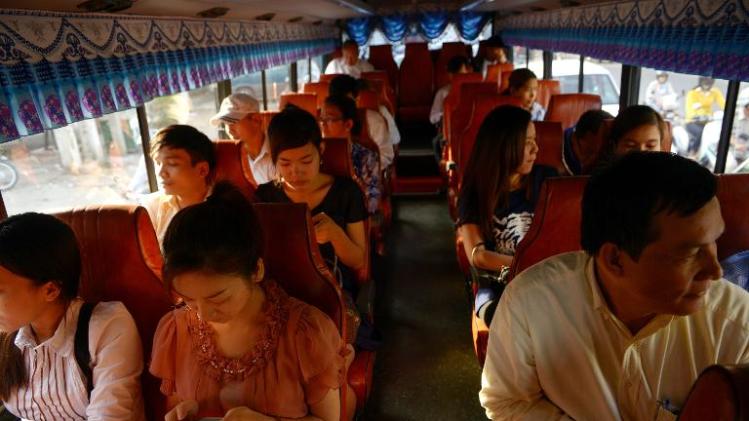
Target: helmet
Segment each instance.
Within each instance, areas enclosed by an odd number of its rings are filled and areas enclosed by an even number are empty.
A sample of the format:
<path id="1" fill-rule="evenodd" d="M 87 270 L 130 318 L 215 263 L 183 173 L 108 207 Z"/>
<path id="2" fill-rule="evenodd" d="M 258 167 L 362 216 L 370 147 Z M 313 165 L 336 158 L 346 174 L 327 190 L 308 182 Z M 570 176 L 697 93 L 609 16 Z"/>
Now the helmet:
<path id="1" fill-rule="evenodd" d="M 668 73 L 665 71 L 661 70 L 657 70 L 655 74 L 657 78 L 663 76 L 668 77 Z"/>
<path id="2" fill-rule="evenodd" d="M 707 85 L 711 86 L 714 84 L 714 80 L 712 77 L 704 76 L 700 76 L 698 79 L 698 85 L 702 86 L 703 85 Z"/>

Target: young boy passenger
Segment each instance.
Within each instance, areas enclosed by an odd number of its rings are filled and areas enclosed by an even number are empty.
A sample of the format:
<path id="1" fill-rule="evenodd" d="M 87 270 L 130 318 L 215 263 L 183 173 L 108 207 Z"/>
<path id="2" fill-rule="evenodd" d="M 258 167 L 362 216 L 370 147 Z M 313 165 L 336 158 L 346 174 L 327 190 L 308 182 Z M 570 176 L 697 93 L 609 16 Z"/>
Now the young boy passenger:
<path id="1" fill-rule="evenodd" d="M 145 196 L 141 203 L 147 210 L 161 245 L 167 228 L 171 220 L 180 209 L 204 201 L 210 190 L 215 172 L 216 160 L 214 145 L 207 136 L 193 127 L 185 125 L 172 125 L 161 130 L 156 134 L 151 150 L 151 155 L 157 165 L 162 186 L 162 190 Z"/>
<path id="2" fill-rule="evenodd" d="M 717 259 L 716 240 L 725 229 L 716 192 L 716 176 L 689 159 L 662 152 L 631 152 L 591 178 L 583 195 L 581 241 L 584 251 L 553 256 L 521 273 L 505 290 L 491 325 L 487 356 L 479 398 L 490 419 L 582 419 L 674 420 L 699 373 L 710 364 L 749 364 L 749 294 L 724 279 Z"/>

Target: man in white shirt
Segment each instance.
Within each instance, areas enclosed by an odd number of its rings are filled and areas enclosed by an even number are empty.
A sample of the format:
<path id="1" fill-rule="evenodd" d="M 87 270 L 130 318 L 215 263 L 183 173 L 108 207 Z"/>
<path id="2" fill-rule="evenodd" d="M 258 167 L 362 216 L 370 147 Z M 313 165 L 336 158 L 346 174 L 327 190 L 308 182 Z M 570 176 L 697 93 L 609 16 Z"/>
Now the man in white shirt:
<path id="1" fill-rule="evenodd" d="M 430 121 L 432 124 L 439 125 L 442 120 L 444 112 L 444 102 L 450 91 L 452 83 L 448 83 L 437 91 L 434 98 L 430 114 Z M 458 74 L 469 73 L 471 69 L 468 59 L 464 56 L 460 55 L 456 55 L 449 60 L 447 64 L 448 80 L 452 82 L 453 75 Z"/>
<path id="2" fill-rule="evenodd" d="M 505 290 L 491 325 L 487 356 L 479 397 L 489 419 L 674 420 L 700 372 L 711 364 L 749 364 L 749 294 L 724 279 L 717 259 L 716 242 L 725 229 L 716 195 L 717 183 L 714 175 L 691 160 L 662 152 L 632 152 L 589 180 L 582 201 L 582 245 L 585 251 L 558 255 L 533 266 L 514 279 Z"/>
<path id="3" fill-rule="evenodd" d="M 495 64 L 503 64 L 508 62 L 506 50 L 507 47 L 499 36 L 494 36 L 485 41 L 485 51 L 483 56 L 477 56 L 474 66 L 476 71 L 481 71 L 483 76 L 486 77 L 488 66 Z"/>
<path id="4" fill-rule="evenodd" d="M 387 121 L 380 112 L 368 109 L 366 112 L 366 124 L 370 138 L 377 144 L 380 154 L 380 165 L 382 169 L 386 168 L 392 163 L 394 156 L 393 140 L 390 133 Z M 353 77 L 346 75 L 340 75 L 331 80 L 329 88 L 329 96 L 341 95 L 347 96 L 355 100 L 358 95 L 358 83 Z"/>
<path id="5" fill-rule="evenodd" d="M 250 168 L 256 185 L 264 184 L 275 179 L 278 174 L 271 158 L 269 143 L 266 138 L 262 117 L 259 113 L 259 103 L 252 96 L 242 93 L 235 93 L 224 98 L 218 113 L 210 119 L 210 123 L 215 126 L 224 125 L 230 138 L 242 141 L 244 151 L 247 153 Z"/>
<path id="6" fill-rule="evenodd" d="M 155 136 L 151 151 L 151 155 L 157 166 L 159 178 L 161 179 L 162 190 L 144 196 L 140 204 L 147 210 L 157 235 L 158 242 L 161 244 L 171 219 L 183 208 L 204 201 L 210 191 L 215 174 L 216 158 L 214 145 L 206 135 L 191 126 L 183 125 L 171 125 L 159 131 Z"/>
<path id="7" fill-rule="evenodd" d="M 351 76 L 358 80 L 361 76 L 361 73 L 366 72 L 374 71 L 374 67 L 370 63 L 363 59 L 359 58 L 359 48 L 357 43 L 352 40 L 346 40 L 342 46 L 342 57 L 333 60 L 326 66 L 325 74 L 343 74 Z"/>

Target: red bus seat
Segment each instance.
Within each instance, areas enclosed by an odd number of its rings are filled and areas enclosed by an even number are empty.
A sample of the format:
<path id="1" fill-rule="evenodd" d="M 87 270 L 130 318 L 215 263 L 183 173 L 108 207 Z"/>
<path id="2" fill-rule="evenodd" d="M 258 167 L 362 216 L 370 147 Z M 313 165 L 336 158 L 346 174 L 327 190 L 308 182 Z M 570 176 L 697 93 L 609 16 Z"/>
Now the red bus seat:
<path id="1" fill-rule="evenodd" d="M 329 87 L 329 82 L 313 82 L 307 83 L 303 84 L 302 93 L 315 94 L 317 95 L 317 108 L 320 109 L 323 107 L 325 99 L 328 97 Z"/>
<path id="2" fill-rule="evenodd" d="M 380 100 L 380 95 L 376 91 L 372 90 L 363 90 L 359 92 L 357 99 L 357 108 L 364 109 L 368 109 L 373 110 L 379 112 Z"/>
<path id="3" fill-rule="evenodd" d="M 379 104 L 384 105 L 391 115 L 395 115 L 395 108 L 392 101 L 393 101 L 394 97 L 392 97 L 387 93 L 389 89 L 387 81 L 378 79 L 372 79 L 367 81 L 369 85 L 370 90 L 376 93 L 378 98 Z M 358 92 L 361 94 L 362 91 Z"/>
<path id="4" fill-rule="evenodd" d="M 730 366 L 714 365 L 705 369 L 694 383 L 678 419 L 684 421 L 700 421 L 704 420 L 721 421 L 728 421 L 749 420 L 749 365 Z"/>
<path id="5" fill-rule="evenodd" d="M 73 228 L 81 249 L 82 267 L 81 283 L 79 295 L 90 302 L 109 301 L 122 301 L 135 320 L 142 342 L 146 367 L 150 359 L 154 333 L 160 318 L 173 308 L 173 303 L 161 280 L 162 258 L 158 241 L 146 209 L 133 205 L 118 206 L 93 206 L 75 209 L 54 215 Z M 163 419 L 166 407 L 166 400 L 159 390 L 161 382 L 150 374 L 146 368 L 141 377 L 147 419 Z"/>
<path id="6" fill-rule="evenodd" d="M 478 96 L 499 94 L 496 85 L 486 82 L 464 82 L 459 87 L 459 93 L 457 97 L 457 102 L 448 116 L 446 114 L 444 122 L 449 126 L 449 132 L 445 132 L 446 146 L 443 152 L 443 161 L 440 169 L 447 171 L 446 164 L 451 164 L 456 161 L 458 153 L 457 148 L 458 142 L 462 133 L 468 126 L 475 101 Z"/>
<path id="7" fill-rule="evenodd" d="M 342 75 L 340 74 L 321 74 L 319 80 L 321 82 L 329 82 L 336 77 Z"/>
<path id="8" fill-rule="evenodd" d="M 749 214 L 749 174 L 726 174 L 718 176 L 718 198 L 721 205 L 721 211 L 726 227 L 724 234 L 717 240 L 718 258 L 722 260 L 741 251 L 749 250 Z"/>
<path id="9" fill-rule="evenodd" d="M 581 115 L 588 110 L 597 109 L 601 109 L 602 104 L 600 96 L 588 94 L 558 94 L 551 96 L 545 117 L 545 121 L 554 121 L 561 122 L 563 129 L 566 129 L 575 126 Z"/>
<path id="10" fill-rule="evenodd" d="M 279 105 L 279 110 L 282 110 L 287 104 L 292 104 L 308 112 L 317 118 L 318 114 L 318 103 L 317 94 L 309 93 L 297 93 L 291 92 L 281 94 Z"/>
<path id="11" fill-rule="evenodd" d="M 481 73 L 471 72 L 473 73 L 457 74 L 453 75 L 449 92 L 443 103 L 443 119 L 442 128 L 445 139 L 449 138 L 450 130 L 450 126 L 452 114 L 459 103 L 461 90 L 462 86 L 467 83 L 478 83 L 482 82 Z"/>
<path id="12" fill-rule="evenodd" d="M 214 142 L 216 154 L 216 181 L 228 181 L 235 185 L 248 199 L 252 200 L 257 184 L 250 168 L 248 158 L 243 149 L 241 140 L 219 140 Z"/>
<path id="13" fill-rule="evenodd" d="M 406 45 L 406 53 L 399 72 L 398 95 L 399 108 L 398 113 L 401 120 L 405 122 L 414 123 L 428 122 L 434 90 L 433 75 L 433 66 L 430 54 L 426 43 L 411 43 Z"/>
<path id="14" fill-rule="evenodd" d="M 550 100 L 552 95 L 556 95 L 560 94 L 560 83 L 558 80 L 549 79 L 545 80 L 538 80 L 538 92 L 536 100 L 544 109 L 548 109 Z"/>
<path id="15" fill-rule="evenodd" d="M 505 83 L 503 83 L 504 80 L 508 80 L 509 76 L 514 69 L 513 64 L 509 63 L 498 63 L 487 66 L 487 72 L 485 76 L 485 81 L 495 83 L 502 89 L 506 88 Z"/>
<path id="16" fill-rule="evenodd" d="M 563 133 L 560 122 L 534 122 L 536 133 L 536 137 L 538 148 L 537 158 L 535 164 L 548 166 L 556 169 L 560 175 L 566 175 L 566 168 L 562 159 L 563 149 Z"/>
<path id="17" fill-rule="evenodd" d="M 356 332 L 352 332 L 348 325 L 349 318 L 340 288 L 321 255 L 315 238 L 309 210 L 306 204 L 280 203 L 263 203 L 253 205 L 265 233 L 264 260 L 267 276 L 277 281 L 289 295 L 315 306 L 328 315 L 337 326 L 347 342 L 351 343 Z M 348 381 L 357 395 L 357 407 L 361 408 L 365 404 L 372 382 L 372 373 L 375 353 L 357 349 L 356 357 L 347 374 Z"/>
<path id="18" fill-rule="evenodd" d="M 395 90 L 398 77 L 398 68 L 393 58 L 391 46 L 390 44 L 375 46 L 370 46 L 369 61 L 375 69 L 384 72 L 387 76 L 387 80 L 391 88 Z M 366 79 L 366 77 L 362 73 L 362 78 Z"/>
<path id="19" fill-rule="evenodd" d="M 397 98 L 395 88 L 392 81 L 390 79 L 388 74 L 383 71 L 375 71 L 371 72 L 364 72 L 361 74 L 361 78 L 368 81 L 372 89 L 381 93 L 385 100 L 385 103 L 392 115 L 396 115 L 397 103 Z M 397 77 L 397 72 L 395 76 Z"/>
<path id="20" fill-rule="evenodd" d="M 470 60 L 471 54 L 470 46 L 461 42 L 444 42 L 442 47 L 438 52 L 438 54 L 434 69 L 435 89 L 438 89 L 446 85 L 449 81 L 447 69 L 447 64 L 452 57 L 457 56 L 463 56 Z"/>

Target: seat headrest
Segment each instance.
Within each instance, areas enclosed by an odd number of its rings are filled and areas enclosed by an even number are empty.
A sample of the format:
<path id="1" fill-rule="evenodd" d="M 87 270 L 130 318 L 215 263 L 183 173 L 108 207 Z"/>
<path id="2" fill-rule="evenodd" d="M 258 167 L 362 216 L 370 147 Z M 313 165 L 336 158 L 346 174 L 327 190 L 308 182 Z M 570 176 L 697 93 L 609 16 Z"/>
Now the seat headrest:
<path id="1" fill-rule="evenodd" d="M 601 109 L 602 104 L 600 95 L 582 94 L 559 94 L 551 96 L 545 118 L 546 121 L 554 121 L 561 122 L 564 130 L 574 126 L 585 111 L 596 109 Z"/>
<path id="2" fill-rule="evenodd" d="M 306 111 L 316 117 L 318 116 L 318 106 L 317 108 L 318 101 L 316 93 L 300 93 L 289 92 L 281 94 L 279 105 L 279 110 L 283 110 L 286 105 L 292 104 Z"/>
<path id="3" fill-rule="evenodd" d="M 249 200 L 253 197 L 256 185 L 249 163 L 248 158 L 245 153 L 242 146 L 242 142 L 238 140 L 219 140 L 214 142 L 216 154 L 216 181 L 228 181 L 235 185 Z"/>
<path id="4" fill-rule="evenodd" d="M 379 94 L 373 90 L 363 90 L 359 92 L 357 99 L 357 108 L 364 109 L 370 109 L 376 111 L 380 110 L 379 109 L 380 102 L 379 98 Z"/>
<path id="5" fill-rule="evenodd" d="M 498 63 L 487 66 L 487 72 L 485 76 L 485 80 L 497 84 L 498 86 L 502 85 L 503 75 L 509 78 L 509 74 L 514 70 L 513 64 L 509 63 Z"/>
<path id="6" fill-rule="evenodd" d="M 718 256 L 722 260 L 741 251 L 749 250 L 749 214 L 749 174 L 726 174 L 718 176 L 718 199 L 720 203 L 722 216 L 725 224 L 725 230 L 722 236 L 717 240 Z"/>
<path id="7" fill-rule="evenodd" d="M 562 160 L 563 136 L 563 132 L 561 127 L 561 123 L 555 122 L 534 122 L 535 129 L 538 148 L 537 158 L 534 164 L 548 166 L 556 169 L 559 174 L 566 174 L 566 169 Z"/>
<path id="8" fill-rule="evenodd" d="M 551 96 L 554 95 L 560 94 L 560 83 L 558 80 L 548 79 L 543 80 L 538 80 L 538 90 L 537 101 L 540 105 L 546 109 L 548 108 Z"/>
<path id="9" fill-rule="evenodd" d="M 323 107 L 325 99 L 328 97 L 329 87 L 329 82 L 313 82 L 309 83 L 305 83 L 303 86 L 302 91 L 304 93 L 317 94 L 317 108 L 320 109 Z"/>
<path id="10" fill-rule="evenodd" d="M 342 138 L 325 138 L 323 141 L 325 146 L 322 157 L 321 171 L 330 175 L 343 177 L 356 178 L 351 156 L 351 144 L 348 139 Z"/>

